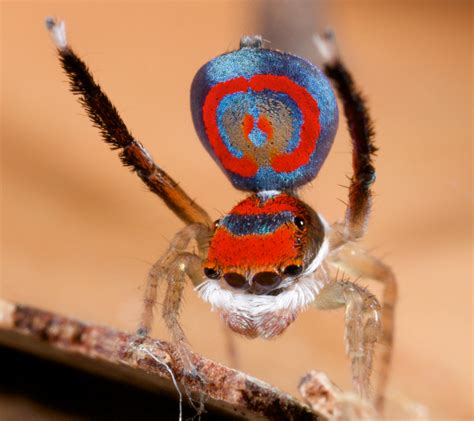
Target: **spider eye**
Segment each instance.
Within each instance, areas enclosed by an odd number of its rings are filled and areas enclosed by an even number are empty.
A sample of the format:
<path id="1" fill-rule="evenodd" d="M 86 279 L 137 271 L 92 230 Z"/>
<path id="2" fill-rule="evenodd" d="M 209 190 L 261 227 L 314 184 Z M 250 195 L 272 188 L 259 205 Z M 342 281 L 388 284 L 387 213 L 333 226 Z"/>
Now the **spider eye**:
<path id="1" fill-rule="evenodd" d="M 225 280 L 231 287 L 240 289 L 245 287 L 248 286 L 246 278 L 242 275 L 234 272 L 230 272 L 225 274 L 224 277 Z"/>
<path id="2" fill-rule="evenodd" d="M 206 267 L 205 269 L 204 267 L 204 273 L 207 278 L 213 279 L 217 279 L 221 276 L 221 272 L 218 270 L 214 270 L 216 269 Z"/>
<path id="3" fill-rule="evenodd" d="M 303 270 L 303 267 L 300 265 L 288 265 L 284 270 L 284 274 L 287 275 L 292 276 L 296 276 L 301 274 Z"/>
<path id="4" fill-rule="evenodd" d="M 293 221 L 296 226 L 299 230 L 304 230 L 306 224 L 304 219 L 300 217 L 295 217 Z"/>
<path id="5" fill-rule="evenodd" d="M 262 286 L 274 286 L 280 283 L 281 282 L 281 278 L 277 273 L 271 272 L 261 272 L 256 274 L 253 278 L 253 282 L 258 284 Z"/>
<path id="6" fill-rule="evenodd" d="M 266 294 L 272 290 L 278 287 L 282 280 L 282 277 L 278 274 L 274 272 L 261 272 L 254 275 L 253 280 L 252 291 L 254 294 L 261 295 Z"/>
<path id="7" fill-rule="evenodd" d="M 213 224 L 213 228 L 215 229 L 220 225 L 221 221 L 221 219 L 218 219 L 214 221 Z"/>

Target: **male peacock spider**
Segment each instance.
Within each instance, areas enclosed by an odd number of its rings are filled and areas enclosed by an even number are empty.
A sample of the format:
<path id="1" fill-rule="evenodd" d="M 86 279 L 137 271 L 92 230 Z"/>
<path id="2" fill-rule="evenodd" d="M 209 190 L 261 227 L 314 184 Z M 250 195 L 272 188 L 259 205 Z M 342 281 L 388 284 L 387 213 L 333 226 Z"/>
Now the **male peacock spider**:
<path id="1" fill-rule="evenodd" d="M 386 265 L 360 247 L 357 242 L 365 233 L 371 205 L 371 185 L 375 181 L 373 131 L 365 101 L 354 85 L 351 75 L 340 60 L 334 36 L 329 31 L 314 39 L 323 60 L 325 75 L 333 81 L 343 106 L 352 141 L 353 171 L 344 221 L 330 225 L 298 197 L 297 188 L 314 179 L 330 150 L 338 125 L 338 111 L 333 90 L 323 73 L 311 63 L 293 55 L 264 48 L 260 36 L 243 37 L 237 50 L 221 55 L 204 65 L 195 76 L 191 90 L 191 104 L 194 123 L 200 140 L 236 188 L 252 192 L 226 215 L 213 224 L 207 212 L 191 199 L 168 174 L 155 164 L 147 150 L 132 136 L 113 105 L 95 82 L 84 62 L 74 53 L 67 43 L 64 23 L 47 18 L 46 25 L 58 50 L 61 63 L 70 81 L 70 87 L 107 143 L 120 150 L 120 158 L 123 164 L 132 168 L 147 186 L 185 223 L 185 227 L 176 234 L 165 254 L 153 265 L 148 275 L 139 335 L 147 335 L 151 329 L 159 281 L 167 281 L 162 315 L 187 369 L 192 370 L 188 344 L 178 318 L 186 277 L 192 281 L 200 297 L 211 304 L 231 330 L 246 336 L 269 338 L 281 334 L 295 319 L 299 312 L 309 306 L 321 309 L 332 309 L 345 306 L 345 345 L 352 364 L 353 388 L 364 399 L 370 399 L 370 378 L 375 343 L 382 343 L 378 381 L 372 401 L 378 410 L 382 411 L 392 349 L 394 309 L 397 291 L 395 276 Z M 348 280 L 333 278 L 329 267 L 341 269 L 350 276 L 376 280 L 384 285 L 383 305 L 366 289 Z M 193 241 L 198 252 L 189 251 Z"/>

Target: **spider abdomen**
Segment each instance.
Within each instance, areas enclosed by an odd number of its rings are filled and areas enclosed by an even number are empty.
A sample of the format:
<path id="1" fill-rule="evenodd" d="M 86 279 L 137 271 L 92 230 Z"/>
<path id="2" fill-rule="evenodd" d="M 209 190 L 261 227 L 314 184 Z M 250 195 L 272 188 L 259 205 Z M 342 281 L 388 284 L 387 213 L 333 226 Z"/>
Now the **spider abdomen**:
<path id="1" fill-rule="evenodd" d="M 329 83 L 321 71 L 310 63 L 294 55 L 257 47 L 245 47 L 230 53 L 219 56 L 202 67 L 194 78 L 191 91 L 191 104 L 194 123 L 202 143 L 227 175 L 236 188 L 251 191 L 293 189 L 308 182 L 316 176 L 327 155 L 332 144 L 337 127 L 338 113 L 334 94 Z"/>

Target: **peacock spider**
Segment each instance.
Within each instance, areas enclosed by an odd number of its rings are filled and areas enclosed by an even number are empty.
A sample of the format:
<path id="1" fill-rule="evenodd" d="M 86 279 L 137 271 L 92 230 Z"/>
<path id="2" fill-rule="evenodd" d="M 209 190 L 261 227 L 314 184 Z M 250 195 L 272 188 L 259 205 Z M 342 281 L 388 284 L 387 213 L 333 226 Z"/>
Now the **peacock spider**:
<path id="1" fill-rule="evenodd" d="M 166 252 L 152 267 L 148 275 L 142 315 L 138 333 L 146 336 L 151 329 L 159 282 L 167 282 L 162 315 L 187 369 L 193 371 L 188 344 L 178 316 L 186 279 L 191 280 L 199 296 L 216 310 L 230 329 L 248 337 L 270 338 L 280 334 L 294 321 L 300 311 L 308 307 L 323 309 L 345 308 L 345 345 L 352 364 L 353 388 L 364 399 L 370 399 L 370 378 L 376 342 L 384 345 L 379 355 L 381 361 L 373 402 L 378 411 L 382 411 L 392 351 L 394 310 L 397 292 L 395 277 L 389 267 L 363 249 L 358 243 L 365 233 L 371 206 L 371 186 L 375 180 L 373 130 L 367 107 L 348 70 L 340 60 L 334 36 L 329 31 L 315 38 L 315 43 L 323 59 L 325 75 L 333 81 L 343 106 L 352 142 L 353 175 L 350 180 L 347 208 L 343 222 L 331 224 L 298 197 L 298 188 L 315 178 L 329 151 L 338 126 L 338 111 L 334 93 L 323 72 L 309 62 L 290 54 L 264 48 L 260 36 L 243 37 L 237 50 L 219 56 L 204 65 L 195 76 L 191 90 L 191 104 L 194 124 L 202 143 L 236 188 L 251 193 L 225 216 L 213 223 L 207 212 L 188 196 L 169 175 L 157 165 L 142 144 L 132 136 L 113 105 L 94 80 L 86 65 L 73 51 L 67 43 L 64 23 L 48 18 L 46 23 L 57 49 L 62 66 L 70 80 L 70 87 L 107 143 L 119 150 L 122 163 L 131 168 L 152 191 L 186 224 L 175 236 Z M 352 277 L 376 280 L 384 285 L 382 306 L 368 290 L 349 280 L 333 278 L 330 267 L 340 269 Z"/>

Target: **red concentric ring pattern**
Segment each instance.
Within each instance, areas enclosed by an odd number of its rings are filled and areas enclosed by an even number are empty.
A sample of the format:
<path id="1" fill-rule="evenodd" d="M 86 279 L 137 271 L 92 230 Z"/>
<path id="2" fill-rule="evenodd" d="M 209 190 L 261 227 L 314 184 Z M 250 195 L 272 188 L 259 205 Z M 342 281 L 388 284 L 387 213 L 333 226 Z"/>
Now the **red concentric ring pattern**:
<path id="1" fill-rule="evenodd" d="M 307 164 L 314 152 L 320 132 L 319 117 L 319 108 L 316 101 L 306 89 L 300 86 L 285 76 L 278 76 L 267 74 L 257 74 L 249 79 L 238 77 L 215 85 L 208 93 L 204 103 L 202 115 L 206 132 L 209 139 L 210 145 L 226 170 L 230 171 L 243 177 L 254 177 L 259 169 L 259 165 L 251 154 L 245 153 L 243 157 L 237 157 L 230 152 L 223 140 L 221 133 L 222 128 L 219 124 L 217 116 L 217 110 L 222 100 L 228 95 L 240 92 L 252 95 L 256 92 L 270 91 L 285 94 L 294 101 L 301 113 L 302 118 L 300 132 L 300 141 L 294 150 L 290 152 L 282 151 L 271 158 L 271 167 L 276 173 L 291 172 Z M 263 114 L 258 119 L 258 127 L 267 134 L 270 140 L 273 133 L 273 128 L 269 122 L 270 118 Z M 247 137 L 254 120 L 247 114 L 245 119 L 240 123 L 242 130 Z"/>

